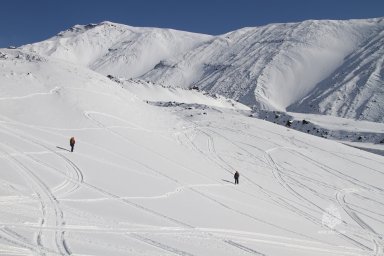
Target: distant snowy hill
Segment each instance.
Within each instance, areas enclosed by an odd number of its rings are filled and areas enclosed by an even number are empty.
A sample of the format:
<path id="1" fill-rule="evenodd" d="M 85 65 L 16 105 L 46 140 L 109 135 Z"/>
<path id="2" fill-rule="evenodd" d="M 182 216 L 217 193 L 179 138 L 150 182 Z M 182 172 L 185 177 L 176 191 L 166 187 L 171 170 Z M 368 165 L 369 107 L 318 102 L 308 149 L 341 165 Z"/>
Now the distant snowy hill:
<path id="1" fill-rule="evenodd" d="M 213 94 L 219 94 L 233 99 L 259 110 L 285 110 L 325 114 L 380 122 L 384 122 L 384 100 L 382 95 L 383 75 L 383 41 L 384 19 L 375 19 L 340 21 L 323 21 L 311 20 L 298 23 L 275 24 L 259 27 L 241 29 L 219 36 L 210 36 L 166 29 L 150 28 L 138 28 L 107 22 L 82 26 L 78 25 L 43 42 L 24 46 L 23 48 L 86 66 L 102 74 L 128 78 L 138 78 L 173 87 L 189 88 L 195 86 Z"/>

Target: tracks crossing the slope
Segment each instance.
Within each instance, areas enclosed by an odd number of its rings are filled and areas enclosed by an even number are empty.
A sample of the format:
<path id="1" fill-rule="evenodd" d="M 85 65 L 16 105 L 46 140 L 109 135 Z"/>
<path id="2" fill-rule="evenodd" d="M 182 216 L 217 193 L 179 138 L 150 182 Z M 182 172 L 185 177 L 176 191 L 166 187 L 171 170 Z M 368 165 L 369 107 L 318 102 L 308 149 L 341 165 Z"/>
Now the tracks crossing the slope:
<path id="1" fill-rule="evenodd" d="M 50 221 L 50 216 L 53 215 L 56 228 L 55 235 L 55 244 L 58 251 L 61 255 L 70 255 L 71 253 L 68 248 L 65 242 L 64 234 L 65 232 L 60 228 L 65 225 L 64 214 L 57 199 L 51 192 L 47 184 L 42 181 L 35 173 L 35 172 L 19 160 L 14 157 L 10 157 L 9 159 L 17 168 L 15 169 L 19 170 L 22 177 L 26 177 L 27 182 L 39 199 L 41 205 L 42 217 L 40 224 L 42 226 L 46 225 L 47 222 Z M 42 228 L 37 235 L 37 244 L 39 248 L 43 248 L 42 239 L 43 237 Z M 49 208 L 53 208 L 53 213 L 50 212 Z M 3 148 L 6 145 L 2 144 Z"/>
<path id="2" fill-rule="evenodd" d="M 340 188 L 303 175 L 297 172 L 289 170 L 282 170 L 274 160 L 270 154 L 272 151 L 265 151 L 265 161 L 272 171 L 273 175 L 278 183 L 290 193 L 301 201 L 312 207 L 315 207 L 319 213 L 326 212 L 320 205 L 315 204 L 306 198 L 305 198 L 290 185 L 294 184 L 324 200 L 329 201 L 336 201 L 329 195 L 323 195 L 319 194 L 309 186 L 304 184 L 302 181 L 310 182 L 327 189 L 331 191 L 339 191 Z M 355 178 L 336 169 L 318 162 L 316 160 L 309 158 L 300 152 L 300 144 L 297 149 L 293 148 L 286 148 L 279 145 L 274 149 L 283 149 L 312 164 L 329 175 L 342 180 L 347 180 L 351 184 L 363 189 L 367 189 L 373 192 L 382 193 L 381 189 L 377 187 Z M 208 138 L 208 149 L 210 153 L 214 155 L 218 153 L 211 149 L 214 147 L 213 139 L 208 133 L 212 133 L 208 126 L 206 127 L 200 125 L 200 128 L 196 125 L 194 130 L 206 135 Z M 355 239 L 351 235 L 347 235 L 343 232 L 339 232 L 336 229 L 335 233 L 356 245 L 358 247 L 367 252 L 372 251 L 372 249 L 359 241 L 359 238 Z M 312 216 L 301 210 L 300 209 L 297 213 L 304 216 L 319 226 L 322 226 L 322 222 L 318 217 Z M 190 139 L 188 144 L 193 146 L 196 150 L 206 156 L 206 152 L 201 151 L 197 145 Z M 374 241 L 374 251 L 382 251 L 377 241 Z M 231 172 L 233 169 L 231 165 L 226 165 L 225 170 Z M 215 162 L 221 162 L 220 166 L 226 162 L 222 157 L 220 161 L 213 160 Z M 370 167 L 366 167 L 375 172 L 381 175 L 381 172 Z M 242 177 L 252 184 L 254 183 L 243 174 Z M 237 148 L 245 152 L 239 145 L 232 144 Z M 226 139 L 224 135 L 217 134 L 217 132 L 213 132 L 216 135 Z M 292 205 L 287 209 L 294 209 Z M 252 153 L 248 152 L 250 155 L 252 158 Z M 344 221 L 343 221 L 344 225 L 348 224 Z M 225 129 L 227 128 L 220 127 L 220 129 Z M 365 166 L 359 163 L 363 168 Z M 288 183 L 285 179 L 288 179 Z"/>
<path id="3" fill-rule="evenodd" d="M 74 192 L 80 187 L 84 187 L 89 188 L 103 195 L 111 200 L 115 200 L 142 210 L 153 215 L 169 221 L 188 230 L 195 230 L 196 228 L 183 222 L 150 209 L 132 201 L 128 198 L 121 197 L 102 188 L 95 186 L 84 181 L 83 173 L 81 169 L 66 156 L 53 150 L 51 152 L 49 147 L 43 143 L 38 145 L 53 154 L 54 154 L 62 160 L 66 162 L 69 167 L 69 172 L 60 170 L 40 160 L 32 155 L 25 156 L 21 153 L 17 156 L 40 165 L 64 177 L 71 186 L 67 186 L 64 182 L 54 189 L 60 195 L 69 195 L 65 194 Z M 172 246 L 168 247 L 163 243 L 142 235 L 139 235 L 150 245 L 166 251 L 172 252 L 177 255 L 190 255 L 189 252 L 177 249 Z M 293 210 L 294 206 L 289 204 L 289 202 L 284 202 L 283 198 L 267 191 L 251 180 L 244 175 L 243 177 L 250 183 L 262 190 L 274 201 L 284 207 Z M 211 155 L 219 155 L 220 153 L 216 151 L 215 146 L 214 136 L 221 136 L 209 129 L 203 132 L 207 137 L 207 147 Z M 235 241 L 224 238 L 221 241 L 231 246 L 252 254 L 259 255 L 264 255 L 250 248 L 246 247 L 236 240 Z M 226 208 L 230 206 L 221 201 L 190 186 L 190 190 L 209 200 Z M 221 154 L 219 158 L 211 158 L 223 167 L 224 167 L 229 174 L 233 168 Z M 248 148 L 242 148 L 246 146 L 235 143 L 232 145 L 244 151 L 249 157 L 253 157 L 254 153 L 247 150 Z M 269 159 L 258 156 L 256 161 L 264 163 L 267 166 L 274 166 Z M 286 171 L 275 168 L 276 174 L 281 176 L 281 182 L 285 182 L 285 178 L 289 177 L 281 173 Z M 18 134 L 27 142 L 35 141 L 35 138 L 19 133 Z M 248 216 L 246 212 L 239 211 L 231 206 L 230 210 L 238 213 L 244 216 Z M 64 241 L 62 244 L 64 252 L 67 246 Z M 297 185 L 301 183 L 296 183 L 290 176 L 290 181 Z M 170 179 L 173 181 L 180 184 L 176 179 Z M 62 229 L 65 233 L 66 228 L 63 225 Z M 210 232 L 214 238 L 215 236 L 214 232 Z M 67 254 L 71 253 L 67 247 Z M 162 177 L 169 178 L 165 175 L 161 175 Z M 306 218 L 312 218 L 308 214 Z M 313 241 L 312 237 L 306 237 Z M 117 133 L 119 137 L 124 136 Z M 199 145 L 195 145 L 198 150 Z M 61 256 L 66 254 L 61 252 Z M 303 211 L 297 214 L 303 214 Z M 228 244 L 227 241 L 233 241 Z M 44 248 L 40 248 L 44 252 Z M 211 178 L 206 176 L 204 178 Z M 198 132 L 202 132 L 200 129 Z M 194 172 L 194 170 L 189 171 Z"/>

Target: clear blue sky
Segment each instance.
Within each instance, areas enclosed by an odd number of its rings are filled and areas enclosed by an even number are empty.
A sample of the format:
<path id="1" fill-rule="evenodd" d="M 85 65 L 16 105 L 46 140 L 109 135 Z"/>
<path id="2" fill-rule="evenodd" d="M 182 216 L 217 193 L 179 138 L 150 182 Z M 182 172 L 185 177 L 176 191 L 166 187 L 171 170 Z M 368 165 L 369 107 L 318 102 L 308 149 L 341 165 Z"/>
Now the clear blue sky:
<path id="1" fill-rule="evenodd" d="M 51 0 L 6 0 L 0 2 L 0 47 L 6 47 L 10 45 L 18 46 L 44 40 L 74 25 L 79 24 L 97 23 L 105 20 L 133 26 L 170 28 L 187 31 L 215 35 L 224 33 L 244 27 L 265 25 L 270 23 L 293 22 L 311 19 L 354 19 L 384 17 L 384 0 L 251 0 L 135 0 Z"/>

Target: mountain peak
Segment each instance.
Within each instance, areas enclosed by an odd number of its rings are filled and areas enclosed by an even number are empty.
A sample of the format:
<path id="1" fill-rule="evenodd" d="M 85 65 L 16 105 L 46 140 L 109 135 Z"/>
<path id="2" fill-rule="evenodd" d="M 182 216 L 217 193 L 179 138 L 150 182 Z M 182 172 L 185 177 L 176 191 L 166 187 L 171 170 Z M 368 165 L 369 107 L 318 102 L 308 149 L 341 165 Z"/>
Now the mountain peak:
<path id="1" fill-rule="evenodd" d="M 128 26 L 111 22 L 109 21 L 102 21 L 104 22 L 96 23 L 91 23 L 84 25 L 77 24 L 66 30 L 59 33 L 58 34 L 57 36 L 62 37 L 72 37 L 85 32 L 91 30 L 95 28 L 115 28 L 125 26 L 123 27 L 128 27 Z"/>

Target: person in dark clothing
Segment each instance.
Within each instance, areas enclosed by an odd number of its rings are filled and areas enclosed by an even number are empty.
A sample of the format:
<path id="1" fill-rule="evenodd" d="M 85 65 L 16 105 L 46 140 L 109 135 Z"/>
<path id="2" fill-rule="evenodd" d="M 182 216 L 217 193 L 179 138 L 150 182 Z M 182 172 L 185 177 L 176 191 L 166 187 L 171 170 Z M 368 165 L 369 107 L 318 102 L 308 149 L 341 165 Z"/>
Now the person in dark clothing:
<path id="1" fill-rule="evenodd" d="M 73 137 L 71 137 L 70 140 L 71 152 L 73 152 L 75 143 L 75 138 Z"/>
<path id="2" fill-rule="evenodd" d="M 239 176 L 240 176 L 238 171 L 236 171 L 234 175 L 235 183 L 235 184 L 239 184 Z"/>

